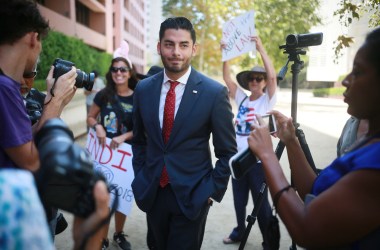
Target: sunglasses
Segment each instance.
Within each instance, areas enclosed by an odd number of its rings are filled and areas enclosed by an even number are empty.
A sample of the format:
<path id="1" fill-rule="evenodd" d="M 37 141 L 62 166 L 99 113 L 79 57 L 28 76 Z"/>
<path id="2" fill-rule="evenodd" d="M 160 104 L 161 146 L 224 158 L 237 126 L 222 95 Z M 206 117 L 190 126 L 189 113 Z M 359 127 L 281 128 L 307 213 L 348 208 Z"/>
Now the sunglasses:
<path id="1" fill-rule="evenodd" d="M 130 68 L 126 67 L 111 67 L 110 70 L 111 72 L 116 73 L 119 71 L 123 73 L 130 71 Z"/>
<path id="2" fill-rule="evenodd" d="M 30 71 L 32 72 L 27 72 L 23 74 L 23 78 L 27 78 L 27 79 L 31 78 L 35 78 L 37 74 L 37 71 Z"/>
<path id="3" fill-rule="evenodd" d="M 249 77 L 248 78 L 248 82 L 254 81 L 254 80 L 259 83 L 263 80 L 265 79 L 262 77 L 255 77 L 251 76 Z"/>

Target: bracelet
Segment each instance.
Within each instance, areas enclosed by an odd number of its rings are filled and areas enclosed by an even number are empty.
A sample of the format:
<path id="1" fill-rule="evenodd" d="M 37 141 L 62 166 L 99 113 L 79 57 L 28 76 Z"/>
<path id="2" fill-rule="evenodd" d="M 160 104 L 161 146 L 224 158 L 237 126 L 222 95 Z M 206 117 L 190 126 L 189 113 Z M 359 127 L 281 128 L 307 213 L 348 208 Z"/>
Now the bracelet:
<path id="1" fill-rule="evenodd" d="M 289 185 L 285 187 L 276 193 L 273 197 L 273 205 L 277 210 L 277 205 L 281 196 L 284 192 L 289 190 L 289 189 L 293 187 L 290 185 Z"/>
<path id="2" fill-rule="evenodd" d="M 92 126 L 93 130 L 97 131 L 96 130 L 96 126 L 100 124 L 96 123 Z"/>

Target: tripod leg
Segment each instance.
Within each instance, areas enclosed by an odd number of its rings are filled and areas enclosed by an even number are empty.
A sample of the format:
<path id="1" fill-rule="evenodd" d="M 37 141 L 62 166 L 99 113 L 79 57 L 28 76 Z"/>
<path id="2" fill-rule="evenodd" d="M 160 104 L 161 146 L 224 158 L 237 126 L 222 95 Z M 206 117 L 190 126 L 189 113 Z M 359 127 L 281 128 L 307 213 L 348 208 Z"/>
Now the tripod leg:
<path id="1" fill-rule="evenodd" d="M 259 195 L 257 199 L 254 203 L 254 208 L 251 214 L 247 217 L 247 221 L 248 223 L 241 242 L 239 246 L 239 250 L 243 250 L 245 246 L 247 240 L 250 233 L 251 229 L 257 218 L 257 215 L 262 204 L 263 200 L 263 194 L 266 193 L 267 188 L 268 188 L 265 182 L 264 182 L 261 187 Z M 275 151 L 277 158 L 280 159 L 284 149 L 285 148 L 285 144 L 283 142 L 279 141 Z"/>
<path id="2" fill-rule="evenodd" d="M 306 141 L 304 133 L 301 129 L 297 128 L 296 131 L 296 135 L 298 139 L 305 156 L 308 162 L 315 173 L 317 173 L 317 170 L 311 154 L 310 150 Z"/>
<path id="3" fill-rule="evenodd" d="M 239 250 L 243 250 L 245 246 L 247 240 L 252 227 L 255 222 L 256 221 L 258 212 L 262 204 L 263 198 L 263 194 L 266 193 L 267 186 L 265 182 L 264 182 L 260 190 L 259 196 L 255 203 L 254 208 L 252 212 L 252 214 L 247 217 L 247 221 L 248 223 L 245 231 L 243 237 L 239 246 Z"/>

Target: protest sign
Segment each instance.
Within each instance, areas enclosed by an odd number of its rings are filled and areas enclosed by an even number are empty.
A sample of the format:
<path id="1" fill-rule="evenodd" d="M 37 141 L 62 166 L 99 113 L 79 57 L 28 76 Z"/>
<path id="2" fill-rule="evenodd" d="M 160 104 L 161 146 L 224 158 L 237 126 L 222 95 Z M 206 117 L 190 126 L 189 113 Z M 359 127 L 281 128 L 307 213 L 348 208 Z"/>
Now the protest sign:
<path id="1" fill-rule="evenodd" d="M 222 52 L 222 61 L 226 61 L 243 54 L 248 52 L 252 52 L 255 56 L 256 52 L 256 46 L 254 42 L 250 40 L 250 36 L 256 35 L 254 20 L 254 11 L 252 10 L 225 23 L 224 22 L 222 33 L 222 40 L 226 45 Z"/>
<path id="2" fill-rule="evenodd" d="M 92 157 L 95 171 L 100 171 L 106 178 L 108 183 L 112 185 L 113 189 L 111 190 L 110 207 L 115 199 L 116 189 L 119 197 L 119 204 L 117 210 L 125 215 L 129 215 L 134 199 L 131 184 L 134 178 L 134 174 L 132 166 L 132 150 L 130 145 L 125 143 L 119 145 L 117 149 L 112 150 L 110 146 L 111 140 L 110 138 L 106 138 L 106 144 L 103 148 L 99 143 L 94 130 L 90 128 L 87 139 L 86 148 Z"/>

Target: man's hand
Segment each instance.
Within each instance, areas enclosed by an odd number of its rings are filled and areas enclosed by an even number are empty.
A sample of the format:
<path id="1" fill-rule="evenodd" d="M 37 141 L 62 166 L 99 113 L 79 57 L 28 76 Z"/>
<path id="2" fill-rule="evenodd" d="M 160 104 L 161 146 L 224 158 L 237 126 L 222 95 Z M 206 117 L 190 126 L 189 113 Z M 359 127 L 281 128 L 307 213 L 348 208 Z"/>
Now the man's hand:
<path id="1" fill-rule="evenodd" d="M 108 207 L 110 196 L 107 189 L 106 185 L 103 181 L 99 181 L 95 184 L 93 192 L 96 208 L 96 209 L 88 218 L 84 219 L 79 217 L 75 217 L 74 220 L 73 229 L 74 249 L 80 249 L 84 239 L 85 234 L 86 235 L 98 226 L 101 221 L 108 217 L 110 211 Z M 100 249 L 103 236 L 103 228 L 106 224 L 97 230 L 94 235 L 87 239 L 87 242 L 84 249 L 92 250 L 93 249 Z"/>

